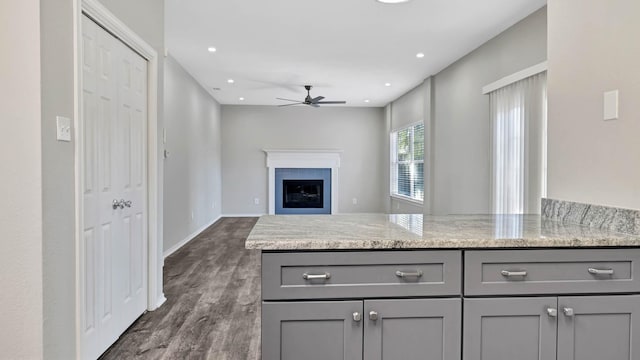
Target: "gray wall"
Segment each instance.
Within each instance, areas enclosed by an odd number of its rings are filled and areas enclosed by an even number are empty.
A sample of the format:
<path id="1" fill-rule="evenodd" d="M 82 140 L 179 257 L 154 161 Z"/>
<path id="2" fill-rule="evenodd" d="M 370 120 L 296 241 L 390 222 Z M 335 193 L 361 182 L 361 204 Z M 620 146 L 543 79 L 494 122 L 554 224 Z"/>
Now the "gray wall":
<path id="1" fill-rule="evenodd" d="M 39 11 L 40 5 L 38 0 L 0 1 L 0 22 L 2 26 L 0 33 L 0 47 L 2 54 L 0 65 L 0 109 L 3 127 L 9 130 L 0 144 L 0 188 L 3 205 L 0 209 L 0 289 L 0 358 L 15 359 L 42 359 L 42 321 L 43 317 L 42 288 L 42 211 L 40 117 L 40 26 Z"/>
<path id="2" fill-rule="evenodd" d="M 55 142 L 55 120 L 56 114 L 74 119 L 74 48 L 73 35 L 74 13 L 72 0 L 40 1 L 41 48 L 42 64 L 42 132 L 43 240 L 42 258 L 44 290 L 44 357 L 51 359 L 74 359 L 76 346 L 75 337 L 75 252 L 74 143 Z M 126 0 L 103 0 L 104 4 L 162 55 L 164 51 L 164 2 L 149 0 L 131 2 Z M 161 60 L 159 72 L 159 129 L 162 129 L 162 109 L 163 70 Z M 160 220 L 162 221 L 162 203 L 160 203 Z M 159 185 L 162 190 L 162 177 Z"/>
<path id="3" fill-rule="evenodd" d="M 544 7 L 457 61 L 433 77 L 433 102 L 432 137 L 433 171 L 432 214 L 454 214 L 489 213 L 491 208 L 490 195 L 490 141 L 489 96 L 480 94 L 482 87 L 501 78 L 546 60 L 547 29 L 546 7 Z"/>
<path id="4" fill-rule="evenodd" d="M 339 212 L 385 212 L 387 198 L 382 195 L 389 192 L 385 187 L 388 168 L 384 165 L 389 153 L 382 144 L 386 134 L 383 108 L 351 108 L 335 107 L 313 108 L 305 106 L 280 108 L 267 106 L 222 106 L 222 128 L 223 214 L 267 214 L 267 179 L 266 156 L 262 149 L 310 149 L 327 148 L 343 150 L 339 178 Z M 352 198 L 358 198 L 358 205 L 352 205 Z M 253 205 L 256 197 L 260 199 L 260 205 Z"/>
<path id="5" fill-rule="evenodd" d="M 167 56 L 165 64 L 165 125 L 167 137 L 165 147 L 169 152 L 169 157 L 165 160 L 164 175 L 164 198 L 165 206 L 164 247 L 165 253 L 172 250 L 195 233 L 219 218 L 221 211 L 221 159 L 220 106 L 182 67 L 175 59 Z"/>
<path id="6" fill-rule="evenodd" d="M 638 68 L 640 61 L 640 23 L 637 18 L 640 13 L 640 2 L 629 0 L 590 1 L 586 7 L 584 0 L 549 0 L 548 133 L 548 197 L 557 199 L 627 208 L 640 209 L 640 72 Z M 619 120 L 603 121 L 603 92 L 619 89 Z"/>

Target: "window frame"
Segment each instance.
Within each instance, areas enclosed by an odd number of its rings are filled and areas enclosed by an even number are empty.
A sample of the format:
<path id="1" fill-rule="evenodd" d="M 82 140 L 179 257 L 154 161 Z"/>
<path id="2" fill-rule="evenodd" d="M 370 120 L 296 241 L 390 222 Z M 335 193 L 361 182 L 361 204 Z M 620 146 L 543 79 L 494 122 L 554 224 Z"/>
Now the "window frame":
<path id="1" fill-rule="evenodd" d="M 398 165 L 403 164 L 408 165 L 410 169 L 413 169 L 415 164 L 422 164 L 424 172 L 426 153 L 426 145 L 425 147 L 426 137 L 423 141 L 424 150 L 423 151 L 423 160 L 415 160 L 414 142 L 415 136 L 415 126 L 422 125 L 424 129 L 424 121 L 418 121 L 406 125 L 402 127 L 395 129 L 390 132 L 390 172 L 390 197 L 420 205 L 424 205 L 424 198 L 426 194 L 424 187 L 424 173 L 423 176 L 423 190 L 422 188 L 423 199 L 421 200 L 417 198 L 398 193 Z M 398 148 L 397 143 L 398 133 L 411 128 L 410 132 L 409 151 L 410 156 L 408 161 L 398 161 Z M 409 188 L 414 190 L 415 180 L 415 176 L 409 176 Z"/>

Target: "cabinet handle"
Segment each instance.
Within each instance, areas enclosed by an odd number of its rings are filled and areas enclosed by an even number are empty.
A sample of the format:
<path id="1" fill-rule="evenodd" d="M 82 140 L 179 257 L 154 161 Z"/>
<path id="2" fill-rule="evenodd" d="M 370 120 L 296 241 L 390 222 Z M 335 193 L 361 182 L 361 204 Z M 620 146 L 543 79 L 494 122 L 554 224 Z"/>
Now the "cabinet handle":
<path id="1" fill-rule="evenodd" d="M 395 276 L 402 278 L 413 277 L 420 278 L 423 274 L 423 272 L 419 270 L 412 272 L 406 272 L 398 270 L 395 274 L 397 275 Z"/>
<path id="2" fill-rule="evenodd" d="M 330 279 L 331 275 L 330 273 L 326 272 L 322 274 L 314 274 L 304 273 L 303 275 L 303 279 L 307 280 L 324 279 Z"/>
<path id="3" fill-rule="evenodd" d="M 557 317 L 557 309 L 555 308 L 550 308 L 550 307 L 546 309 L 546 311 L 549 317 Z"/>
<path id="4" fill-rule="evenodd" d="M 574 316 L 574 309 L 572 308 L 566 307 L 562 309 L 564 310 L 563 311 L 565 316 L 570 317 Z"/>
<path id="5" fill-rule="evenodd" d="M 369 314 L 369 319 L 373 321 L 374 321 L 378 320 L 379 314 L 378 316 L 378 312 L 374 311 L 370 311 Z"/>
<path id="6" fill-rule="evenodd" d="M 361 313 L 357 312 L 354 312 L 352 315 L 354 323 L 355 322 L 360 322 L 362 317 L 361 318 Z"/>
<path id="7" fill-rule="evenodd" d="M 614 270 L 612 269 L 603 269 L 589 268 L 588 271 L 590 274 L 597 275 L 612 275 L 614 274 Z"/>
<path id="8" fill-rule="evenodd" d="M 527 276 L 527 271 L 524 270 L 520 271 L 514 271 L 502 270 L 501 273 L 503 276 L 508 277 L 523 277 Z"/>

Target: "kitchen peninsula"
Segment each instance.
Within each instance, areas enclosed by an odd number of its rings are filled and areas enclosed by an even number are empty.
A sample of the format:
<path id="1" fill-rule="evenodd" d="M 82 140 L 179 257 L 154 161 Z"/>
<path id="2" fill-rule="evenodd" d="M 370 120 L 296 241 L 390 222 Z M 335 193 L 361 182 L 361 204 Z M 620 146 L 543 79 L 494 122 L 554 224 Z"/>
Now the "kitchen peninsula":
<path id="1" fill-rule="evenodd" d="M 442 216 L 363 214 L 261 217 L 246 241 L 246 248 L 262 250 L 262 336 L 264 360 L 297 359 L 315 360 L 426 359 L 559 360 L 640 359 L 640 350 L 632 345 L 640 343 L 640 249 L 636 213 L 610 212 L 574 206 L 560 211 L 564 221 L 557 216 L 517 215 L 476 215 Z M 605 216 L 598 226 L 567 222 L 576 211 L 584 211 L 580 218 Z"/>

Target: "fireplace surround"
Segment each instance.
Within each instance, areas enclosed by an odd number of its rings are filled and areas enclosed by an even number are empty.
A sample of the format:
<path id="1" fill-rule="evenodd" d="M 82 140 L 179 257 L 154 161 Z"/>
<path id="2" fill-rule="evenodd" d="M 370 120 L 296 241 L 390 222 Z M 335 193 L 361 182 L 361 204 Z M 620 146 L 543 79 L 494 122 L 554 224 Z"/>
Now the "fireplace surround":
<path id="1" fill-rule="evenodd" d="M 266 163 L 268 170 L 268 214 L 276 214 L 276 169 L 330 169 L 329 190 L 329 199 L 325 199 L 330 205 L 330 214 L 334 214 L 338 213 L 338 174 L 342 151 L 334 149 L 264 149 L 266 156 Z M 281 200 L 283 195 L 279 192 Z M 309 180 L 308 178 L 299 180 Z M 311 180 L 319 178 L 315 177 Z"/>

